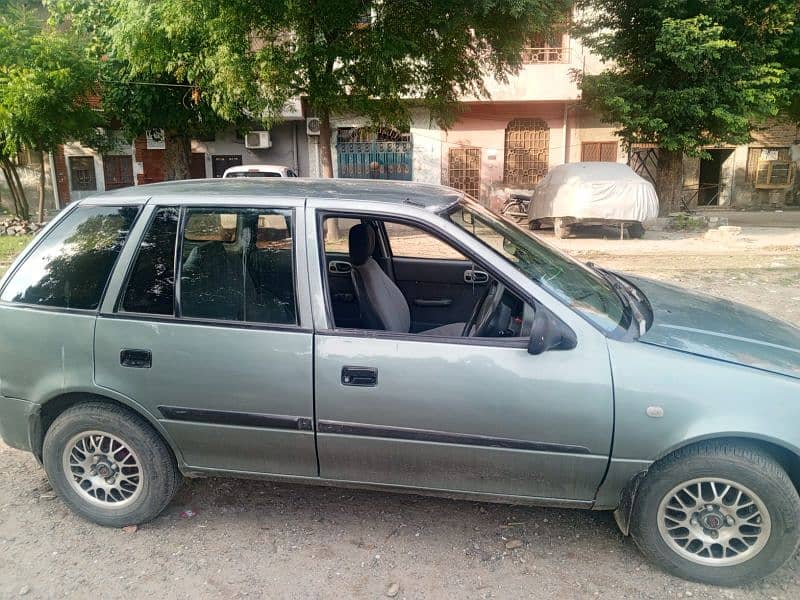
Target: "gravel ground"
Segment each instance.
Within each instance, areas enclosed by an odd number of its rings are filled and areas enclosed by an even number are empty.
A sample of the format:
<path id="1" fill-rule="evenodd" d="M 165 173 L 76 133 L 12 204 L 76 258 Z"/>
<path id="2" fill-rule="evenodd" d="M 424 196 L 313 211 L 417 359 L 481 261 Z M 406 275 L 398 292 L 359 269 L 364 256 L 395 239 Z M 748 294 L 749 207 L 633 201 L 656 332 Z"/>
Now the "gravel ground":
<path id="1" fill-rule="evenodd" d="M 189 481 L 161 518 L 134 531 L 103 529 L 76 518 L 52 492 L 34 458 L 0 444 L 0 597 L 201 598 L 374 598 L 392 596 L 398 598 L 800 598 L 799 557 L 764 582 L 741 589 L 714 588 L 672 578 L 645 562 L 630 539 L 620 535 L 609 513 L 518 507 L 329 488 L 218 479 Z M 731 242 L 710 242 L 698 234 L 648 234 L 648 239 L 627 241 L 581 238 L 557 241 L 566 251 L 609 267 L 671 281 L 758 307 L 800 324 L 800 230 L 751 230 Z"/>

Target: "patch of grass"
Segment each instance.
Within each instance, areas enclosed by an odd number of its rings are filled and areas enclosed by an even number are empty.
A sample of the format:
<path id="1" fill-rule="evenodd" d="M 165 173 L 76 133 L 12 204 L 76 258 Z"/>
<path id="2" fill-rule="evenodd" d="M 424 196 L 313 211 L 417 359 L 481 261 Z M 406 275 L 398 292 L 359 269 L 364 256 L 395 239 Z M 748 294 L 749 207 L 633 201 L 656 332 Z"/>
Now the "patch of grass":
<path id="1" fill-rule="evenodd" d="M 0 236 L 0 276 L 7 270 L 11 263 L 20 251 L 29 243 L 33 236 L 28 235 L 24 236 Z"/>

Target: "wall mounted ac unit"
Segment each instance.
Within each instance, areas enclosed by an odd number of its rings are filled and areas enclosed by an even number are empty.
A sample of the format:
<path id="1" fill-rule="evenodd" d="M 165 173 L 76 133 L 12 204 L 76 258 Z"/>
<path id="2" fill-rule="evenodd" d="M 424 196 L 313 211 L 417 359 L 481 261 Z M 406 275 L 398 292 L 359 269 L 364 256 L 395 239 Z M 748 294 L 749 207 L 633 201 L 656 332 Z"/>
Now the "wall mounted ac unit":
<path id="1" fill-rule="evenodd" d="M 307 135 L 312 136 L 316 136 L 320 135 L 320 119 L 315 117 L 306 119 Z"/>
<path id="2" fill-rule="evenodd" d="M 249 149 L 265 149 L 273 147 L 269 131 L 253 131 L 246 134 L 245 139 L 245 147 Z"/>

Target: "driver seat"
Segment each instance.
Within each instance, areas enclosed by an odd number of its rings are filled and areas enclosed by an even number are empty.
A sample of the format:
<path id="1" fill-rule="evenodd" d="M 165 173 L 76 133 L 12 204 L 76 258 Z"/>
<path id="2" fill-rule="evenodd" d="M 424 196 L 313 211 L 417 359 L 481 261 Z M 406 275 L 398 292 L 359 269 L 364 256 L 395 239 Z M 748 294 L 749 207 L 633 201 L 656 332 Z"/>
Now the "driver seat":
<path id="1" fill-rule="evenodd" d="M 361 312 L 362 320 L 368 329 L 381 330 L 405 333 L 409 332 L 411 323 L 409 307 L 404 296 L 393 280 L 384 272 L 372 257 L 375 247 L 375 230 L 371 225 L 359 224 L 352 227 L 349 232 L 349 255 L 351 266 L 351 276 Z M 420 332 L 425 335 L 460 337 L 465 326 L 464 322 L 449 324 Z"/>

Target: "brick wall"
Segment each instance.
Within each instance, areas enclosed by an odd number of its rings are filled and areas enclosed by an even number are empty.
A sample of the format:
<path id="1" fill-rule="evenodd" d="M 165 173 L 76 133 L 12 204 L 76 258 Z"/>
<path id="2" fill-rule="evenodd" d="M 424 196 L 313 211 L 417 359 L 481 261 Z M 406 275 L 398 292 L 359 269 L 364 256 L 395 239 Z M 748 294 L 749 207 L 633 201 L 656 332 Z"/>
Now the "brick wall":
<path id="1" fill-rule="evenodd" d="M 760 146 L 773 147 L 780 147 L 791 146 L 800 136 L 800 132 L 796 124 L 784 121 L 774 120 L 769 120 L 763 125 L 756 128 L 752 131 L 752 141 L 749 146 L 762 147 Z"/>
<path id="2" fill-rule="evenodd" d="M 63 145 L 59 145 L 57 151 L 53 154 L 56 177 L 56 182 L 58 199 L 61 207 L 69 203 L 71 199 L 70 197 L 69 180 L 65 155 Z"/>
<path id="3" fill-rule="evenodd" d="M 165 179 L 165 171 L 164 166 L 165 154 L 165 150 L 148 150 L 146 146 L 146 140 L 145 136 L 139 136 L 134 143 L 134 160 L 142 165 L 140 173 L 137 173 L 137 184 L 139 185 L 164 181 Z"/>

